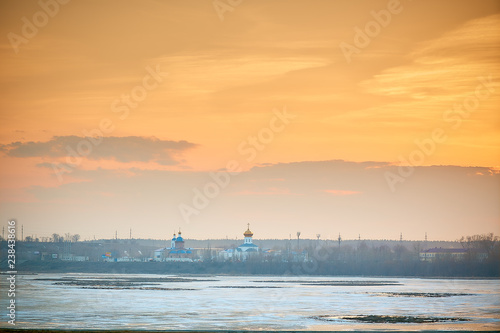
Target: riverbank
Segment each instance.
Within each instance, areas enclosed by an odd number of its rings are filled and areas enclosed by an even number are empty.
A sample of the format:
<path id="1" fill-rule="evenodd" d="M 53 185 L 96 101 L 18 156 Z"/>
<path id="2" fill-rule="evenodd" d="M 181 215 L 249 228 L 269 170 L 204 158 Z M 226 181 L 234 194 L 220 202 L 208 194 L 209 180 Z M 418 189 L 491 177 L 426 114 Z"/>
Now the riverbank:
<path id="1" fill-rule="evenodd" d="M 17 265 L 17 274 L 44 273 L 99 273 L 122 274 L 151 274 L 216 275 L 271 275 L 294 276 L 306 275 L 327 276 L 374 276 L 429 277 L 437 278 L 442 277 L 465 278 L 500 278 L 500 268 L 493 263 L 471 263 L 449 262 L 445 263 L 411 262 L 356 263 L 305 262 L 301 263 L 267 262 L 135 262 L 81 262 L 59 261 L 25 261 Z"/>
<path id="2" fill-rule="evenodd" d="M 16 329 L 0 328 L 5 333 L 101 333 L 105 332 L 112 333 L 158 333 L 162 332 L 169 333 L 266 333 L 270 332 L 289 333 L 326 333 L 323 331 L 279 330 L 225 330 L 104 330 L 81 330 L 75 329 L 75 330 L 29 329 Z M 454 331 L 448 330 L 425 330 L 426 333 L 449 333 Z M 462 333 L 469 332 L 479 333 L 484 332 L 495 332 L 495 330 L 477 330 L 471 331 L 457 330 Z M 373 331 L 365 330 L 363 331 L 355 331 L 358 333 L 379 333 L 382 331 L 378 330 Z M 397 333 L 412 333 L 419 332 L 414 330 L 402 331 L 398 330 Z M 330 330 L 325 332 L 337 333 L 345 333 L 345 331 L 332 331 Z"/>

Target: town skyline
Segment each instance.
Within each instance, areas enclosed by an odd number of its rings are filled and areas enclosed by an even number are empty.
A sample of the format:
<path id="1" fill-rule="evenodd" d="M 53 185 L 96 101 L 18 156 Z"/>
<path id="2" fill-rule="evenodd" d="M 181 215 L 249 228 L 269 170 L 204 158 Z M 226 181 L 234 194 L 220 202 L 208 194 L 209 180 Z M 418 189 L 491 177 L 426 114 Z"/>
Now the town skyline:
<path id="1" fill-rule="evenodd" d="M 56 231 L 41 235 L 30 233 L 29 229 L 25 231 L 23 224 L 17 224 L 21 231 L 16 233 L 17 240 L 32 242 L 77 242 L 81 241 L 86 242 L 90 241 L 113 240 L 123 241 L 132 240 L 170 241 L 172 234 L 174 238 L 182 233 L 184 239 L 194 241 L 210 241 L 227 240 L 232 241 L 244 240 L 243 236 L 249 228 L 250 223 L 247 223 L 247 229 L 239 235 L 232 235 L 232 237 L 228 234 L 222 237 L 206 238 L 195 238 L 185 234 L 180 228 L 176 229 L 169 235 L 162 235 L 166 237 L 146 238 L 135 237 L 132 228 L 125 230 L 115 230 L 114 234 L 110 236 L 99 237 L 95 234 L 87 237 L 82 237 L 79 233 L 61 232 Z M 258 240 L 274 240 L 298 242 L 296 241 L 332 242 L 345 241 L 349 242 L 356 241 L 376 241 L 429 242 L 457 242 L 461 239 L 435 239 L 426 232 L 424 233 L 423 238 L 405 238 L 402 232 L 398 233 L 395 237 L 371 238 L 367 235 L 363 235 L 359 232 L 356 237 L 346 237 L 340 233 L 336 234 L 306 233 L 300 231 L 290 232 L 287 237 L 279 238 L 272 238 L 252 237 Z M 6 239 L 5 228 L 3 225 L 1 238 Z M 497 236 L 492 232 L 482 234 Z M 473 236 L 474 235 L 462 235 L 462 237 Z"/>

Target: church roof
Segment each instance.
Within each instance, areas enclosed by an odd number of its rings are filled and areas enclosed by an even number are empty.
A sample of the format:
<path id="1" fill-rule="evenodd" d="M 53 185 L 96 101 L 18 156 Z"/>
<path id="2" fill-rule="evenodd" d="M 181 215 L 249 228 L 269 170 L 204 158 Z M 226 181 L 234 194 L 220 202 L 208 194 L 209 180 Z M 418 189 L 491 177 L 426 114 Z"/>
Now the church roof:
<path id="1" fill-rule="evenodd" d="M 248 226 L 247 230 L 244 232 L 244 236 L 247 237 L 252 237 L 253 235 L 254 234 L 250 231 L 249 227 L 249 223 L 248 225 Z"/>
<path id="2" fill-rule="evenodd" d="M 246 243 L 239 246 L 240 247 L 258 247 L 257 245 L 250 243 Z"/>
<path id="3" fill-rule="evenodd" d="M 182 242 L 184 241 L 181 235 L 182 234 L 180 230 L 179 229 L 177 238 L 175 238 L 175 233 L 174 235 L 174 238 L 172 240 L 176 241 L 177 242 Z"/>

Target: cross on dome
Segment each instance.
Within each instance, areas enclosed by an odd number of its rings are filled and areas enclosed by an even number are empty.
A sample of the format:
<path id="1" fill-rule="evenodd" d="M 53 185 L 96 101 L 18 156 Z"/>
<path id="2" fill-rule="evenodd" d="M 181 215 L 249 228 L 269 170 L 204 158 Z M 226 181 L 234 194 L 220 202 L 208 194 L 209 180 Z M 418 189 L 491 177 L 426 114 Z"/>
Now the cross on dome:
<path id="1" fill-rule="evenodd" d="M 254 234 L 250 231 L 249 226 L 249 222 L 247 225 L 247 229 L 244 233 L 244 236 L 247 237 L 252 237 L 253 235 Z"/>

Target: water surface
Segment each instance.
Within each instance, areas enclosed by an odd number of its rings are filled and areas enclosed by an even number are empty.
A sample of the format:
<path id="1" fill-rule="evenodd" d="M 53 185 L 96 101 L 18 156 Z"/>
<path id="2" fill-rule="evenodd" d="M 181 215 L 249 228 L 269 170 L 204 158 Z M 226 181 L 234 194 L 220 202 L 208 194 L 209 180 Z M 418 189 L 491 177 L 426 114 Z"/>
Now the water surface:
<path id="1" fill-rule="evenodd" d="M 192 281 L 168 280 L 172 275 L 68 274 L 41 274 L 37 275 L 18 275 L 16 288 L 17 320 L 16 328 L 91 329 L 204 330 L 225 329 L 278 330 L 500 330 L 500 280 L 490 280 L 340 277 L 224 276 L 200 277 L 189 277 Z M 341 317 L 361 315 L 402 316 L 462 318 L 469 321 L 450 321 L 422 324 L 406 323 L 365 323 L 346 320 Z M 7 280 L 3 275 L 0 285 L 2 290 L 1 309 L 7 309 Z M 11 327 L 4 315 L 0 327 Z M 164 278 L 163 282 L 153 282 L 152 278 Z"/>

